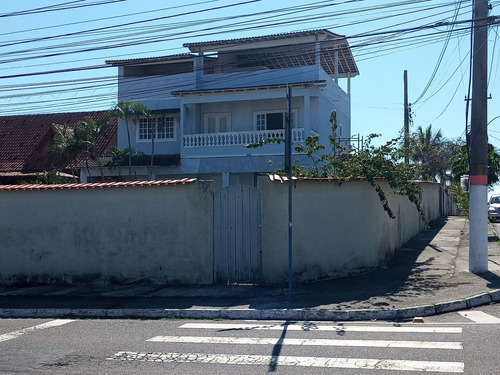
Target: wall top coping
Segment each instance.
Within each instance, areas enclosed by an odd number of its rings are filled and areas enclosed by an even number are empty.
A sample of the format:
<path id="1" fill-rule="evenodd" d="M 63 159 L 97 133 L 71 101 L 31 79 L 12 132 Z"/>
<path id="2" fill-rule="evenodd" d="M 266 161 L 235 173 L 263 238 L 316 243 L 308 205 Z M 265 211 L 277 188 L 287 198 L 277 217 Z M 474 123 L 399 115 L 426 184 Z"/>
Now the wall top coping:
<path id="1" fill-rule="evenodd" d="M 366 181 L 366 178 L 362 177 L 352 178 L 321 178 L 301 177 L 297 177 L 293 176 L 292 179 L 293 182 L 298 181 L 306 181 L 329 182 L 336 182 L 357 181 Z M 269 179 L 274 182 L 278 182 L 283 183 L 288 182 L 288 177 L 286 176 L 275 174 L 268 174 Z M 414 180 L 413 182 L 420 184 L 435 184 L 439 185 L 439 183 L 437 182 L 421 180 Z M 385 178 L 380 177 L 374 179 L 381 180 L 385 180 Z"/>
<path id="2" fill-rule="evenodd" d="M 0 191 L 38 190 L 56 190 L 79 189 L 93 189 L 112 188 L 141 187 L 148 186 L 181 185 L 192 183 L 194 183 L 198 180 L 195 178 L 186 178 L 182 179 L 167 180 L 151 181 L 138 181 L 118 182 L 96 183 L 73 183 L 44 185 L 40 184 L 10 185 L 0 185 Z"/>

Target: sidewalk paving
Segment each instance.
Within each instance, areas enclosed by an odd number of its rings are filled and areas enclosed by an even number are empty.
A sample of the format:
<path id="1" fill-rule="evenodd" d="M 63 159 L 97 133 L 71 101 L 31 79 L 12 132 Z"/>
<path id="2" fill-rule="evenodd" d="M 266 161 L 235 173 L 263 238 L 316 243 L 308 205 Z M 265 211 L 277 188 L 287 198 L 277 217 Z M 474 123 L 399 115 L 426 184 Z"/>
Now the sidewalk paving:
<path id="1" fill-rule="evenodd" d="M 331 320 L 403 319 L 465 309 L 487 303 L 500 302 L 500 245 L 494 226 L 490 223 L 488 232 L 489 272 L 479 275 L 468 272 L 469 223 L 464 217 L 449 217 L 436 220 L 430 229 L 424 230 L 407 243 L 386 266 L 369 272 L 349 277 L 293 285 L 293 301 L 288 303 L 288 285 L 274 286 L 223 285 L 207 286 L 147 286 L 137 285 L 115 286 L 111 285 L 0 287 L 0 318 L 13 317 L 37 318 L 80 317 L 111 318 L 141 317 L 146 318 L 193 318 Z"/>

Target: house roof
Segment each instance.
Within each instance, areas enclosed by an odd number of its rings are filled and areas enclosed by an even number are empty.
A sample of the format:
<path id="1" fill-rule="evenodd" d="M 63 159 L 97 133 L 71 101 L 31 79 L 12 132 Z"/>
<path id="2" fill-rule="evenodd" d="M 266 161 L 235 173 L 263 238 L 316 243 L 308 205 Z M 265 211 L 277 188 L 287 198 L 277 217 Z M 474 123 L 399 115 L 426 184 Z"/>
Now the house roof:
<path id="1" fill-rule="evenodd" d="M 142 186 L 147 186 L 149 187 L 154 186 L 175 185 L 193 183 L 198 180 L 195 178 L 189 179 L 187 178 L 182 179 L 153 181 L 140 181 L 118 182 L 96 183 L 79 183 L 57 184 L 46 185 L 40 184 L 9 185 L 0 186 L 0 191 L 38 190 L 55 190 L 78 189 L 91 189 L 114 188 L 122 188 Z"/>
<path id="2" fill-rule="evenodd" d="M 310 81 L 297 83 L 285 84 L 278 84 L 258 86 L 239 87 L 235 87 L 212 89 L 191 90 L 175 91 L 171 94 L 179 97 L 186 96 L 209 95 L 213 94 L 236 93 L 241 92 L 258 91 L 262 91 L 279 90 L 284 89 L 288 86 L 297 89 L 304 88 L 308 88 L 318 86 L 322 86 L 326 85 L 326 80 L 320 80 L 316 81 Z"/>
<path id="3" fill-rule="evenodd" d="M 272 34 L 261 36 L 239 38 L 200 42 L 184 43 L 183 46 L 189 48 L 191 52 L 199 52 L 214 51 L 226 47 L 228 49 L 235 48 L 241 45 L 245 45 L 246 48 L 253 43 L 265 41 L 265 42 L 274 41 L 281 41 L 288 39 L 307 37 L 313 36 L 317 40 L 319 41 L 318 36 L 330 36 L 337 38 L 345 39 L 345 36 L 333 33 L 326 29 L 316 29 L 318 30 L 301 31 L 297 32 Z"/>
<path id="4" fill-rule="evenodd" d="M 245 53 L 243 58 L 261 62 L 269 68 L 274 69 L 287 68 L 306 65 L 315 65 L 316 43 L 319 42 L 321 57 L 321 66 L 330 76 L 335 74 L 335 54 L 338 53 L 339 61 L 338 67 L 340 76 L 355 76 L 360 74 L 345 36 L 333 33 L 326 29 L 315 30 L 233 39 L 202 42 L 187 43 L 183 45 L 189 48 L 191 52 L 202 53 L 217 51 L 219 53 L 249 50 L 249 53 Z M 289 48 L 277 48 L 286 46 Z M 276 47 L 273 51 L 270 47 Z"/>
<path id="5" fill-rule="evenodd" d="M 178 54 L 162 56 L 155 57 L 141 58 L 130 59 L 112 60 L 106 60 L 105 63 L 109 65 L 117 66 L 132 65 L 149 65 L 157 63 L 173 62 L 188 61 L 192 60 L 198 55 L 190 53 L 181 53 L 183 54 Z"/>
<path id="6" fill-rule="evenodd" d="M 360 74 L 345 36 L 333 33 L 326 29 L 314 30 L 234 39 L 186 43 L 182 45 L 188 48 L 192 53 L 177 54 L 155 57 L 118 60 L 107 60 L 106 64 L 116 66 L 139 65 L 147 65 L 191 61 L 200 53 L 213 53 L 213 56 L 209 54 L 204 55 L 205 59 L 215 60 L 225 53 L 238 53 L 238 58 L 244 63 L 249 61 L 256 62 L 270 69 L 281 69 L 302 66 L 315 65 L 316 43 L 319 42 L 322 68 L 332 77 L 335 73 L 335 54 L 338 53 L 339 61 L 338 68 L 340 77 L 355 76 Z"/>
<path id="7" fill-rule="evenodd" d="M 0 172 L 31 172 L 42 171 L 50 168 L 46 156 L 47 149 L 50 147 L 54 133 L 53 124 L 65 124 L 73 126 L 86 118 L 91 118 L 97 121 L 106 115 L 107 111 L 90 112 L 66 113 L 7 116 L 0 116 Z M 112 117 L 112 124 L 101 138 L 98 139 L 97 145 L 98 151 L 102 151 L 111 144 L 116 144 L 117 121 Z"/>

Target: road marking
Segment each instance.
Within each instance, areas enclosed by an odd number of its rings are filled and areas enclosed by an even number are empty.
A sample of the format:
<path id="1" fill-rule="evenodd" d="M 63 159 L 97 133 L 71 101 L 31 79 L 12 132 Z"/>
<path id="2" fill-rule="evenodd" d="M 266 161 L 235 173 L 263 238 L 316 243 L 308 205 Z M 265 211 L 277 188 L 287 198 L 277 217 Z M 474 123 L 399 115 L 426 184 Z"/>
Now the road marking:
<path id="1" fill-rule="evenodd" d="M 56 320 L 50 321 L 42 324 L 12 332 L 0 335 L 0 342 L 6 341 L 17 338 L 33 331 L 45 329 L 63 325 L 74 321 L 75 320 L 63 319 Z"/>
<path id="2" fill-rule="evenodd" d="M 293 339 L 287 338 L 283 339 L 269 338 L 252 338 L 230 337 L 211 337 L 189 336 L 157 336 L 147 340 L 151 342 L 186 343 L 228 344 L 263 345 L 275 345 L 279 343 L 283 345 L 310 346 L 325 346 L 348 347 L 367 347 L 390 348 L 407 348 L 430 349 L 444 349 L 459 350 L 464 348 L 461 342 L 436 342 L 414 341 L 369 340 L 343 340 L 321 339 Z"/>
<path id="3" fill-rule="evenodd" d="M 447 362 L 375 359 L 347 358 L 309 357 L 287 356 L 274 357 L 259 355 L 209 354 L 203 353 L 159 353 L 133 352 L 123 351 L 115 354 L 107 360 L 177 363 L 227 364 L 248 365 L 298 366 L 311 367 L 340 368 L 385 370 L 435 372 L 450 373 L 464 373 L 464 363 L 460 362 Z"/>
<path id="4" fill-rule="evenodd" d="M 467 311 L 463 311 L 457 312 L 464 317 L 469 319 L 477 323 L 496 324 L 500 324 L 500 319 L 496 317 L 481 311 L 474 311 L 471 310 Z"/>
<path id="5" fill-rule="evenodd" d="M 303 324 L 304 325 L 284 324 L 269 325 L 249 324 L 236 324 L 214 323 L 185 323 L 179 328 L 200 329 L 237 330 L 282 330 L 286 328 L 287 331 L 324 331 L 347 332 L 363 332 L 418 333 L 462 333 L 462 327 L 447 327 L 415 326 L 411 325 L 399 326 L 334 326 Z"/>

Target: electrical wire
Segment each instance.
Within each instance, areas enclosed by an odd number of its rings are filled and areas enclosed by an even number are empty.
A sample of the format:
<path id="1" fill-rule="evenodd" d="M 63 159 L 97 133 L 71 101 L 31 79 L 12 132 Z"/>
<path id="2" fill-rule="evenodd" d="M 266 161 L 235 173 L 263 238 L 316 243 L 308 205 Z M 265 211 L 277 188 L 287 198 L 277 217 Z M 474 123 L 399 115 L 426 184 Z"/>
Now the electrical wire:
<path id="1" fill-rule="evenodd" d="M 85 0 L 78 0 L 74 1 L 53 5 L 37 8 L 20 11 L 13 12 L 0 14 L 0 18 L 29 15 L 40 13 L 44 13 L 65 10 L 88 7 L 102 5 L 106 5 L 114 3 L 123 2 L 128 0 L 100 0 L 92 2 L 87 2 L 79 5 L 75 3 L 81 3 Z"/>
<path id="2" fill-rule="evenodd" d="M 490 65 L 488 78 L 487 83 L 488 81 L 487 86 L 490 87 L 491 77 L 493 70 L 493 66 L 495 54 L 497 51 L 496 45 L 499 38 L 499 34 L 498 34 L 497 30 L 495 30 L 495 34 L 496 34 L 493 45 L 492 52 L 491 62 Z"/>
<path id="3" fill-rule="evenodd" d="M 303 22 L 306 21 L 308 22 L 327 17 L 329 15 L 325 15 L 323 12 L 317 16 L 297 19 L 291 20 L 295 22 L 299 20 Z M 360 8 L 353 11 L 336 12 L 333 14 L 337 17 L 344 15 L 351 15 L 357 13 L 363 12 L 368 8 Z M 0 56 L 6 56 L 11 55 L 17 53 L 24 54 L 29 52 L 33 52 L 33 50 L 22 50 L 16 51 L 7 52 L 0 54 Z M 287 23 L 280 19 L 279 23 L 265 23 L 264 26 L 266 27 L 281 26 Z M 355 1 L 364 1 L 362 0 L 350 0 L 342 3 L 330 4 L 323 5 L 322 7 L 324 7 L 348 3 Z M 246 17 L 259 15 L 265 14 L 270 12 L 268 10 L 267 12 L 263 12 L 241 15 Z M 45 46 L 37 50 L 45 50 L 54 49 L 61 46 L 54 45 L 56 46 Z M 300 7 L 301 8 L 296 7 L 296 11 L 295 12 L 299 11 L 301 12 L 309 10 L 311 9 Z M 74 42 L 69 44 L 63 44 L 62 47 L 65 48 L 69 46 L 74 45 Z M 282 8 L 277 11 L 286 11 L 292 8 Z M 120 35 L 118 40 L 123 40 L 126 35 Z M 223 27 L 232 27 L 239 24 L 230 24 Z M 213 33 L 208 34 L 203 34 L 199 36 L 204 36 L 213 35 Z M 213 19 L 208 22 L 211 23 L 218 21 L 215 19 Z M 148 20 L 134 22 L 148 22 L 153 19 Z M 430 0 L 419 0 L 419 2 L 426 2 Z M 268 17 L 261 19 L 266 21 L 270 18 Z M 191 14 L 191 12 L 180 14 L 182 15 Z M 200 31 L 207 31 L 212 29 L 203 29 Z M 156 19 L 163 19 L 166 17 L 160 17 Z M 92 29 L 95 30 L 103 30 L 103 28 L 98 29 Z M 145 40 L 140 40 L 139 42 L 143 43 Z M 381 7 L 374 7 L 374 9 L 378 9 Z M 392 4 L 391 7 L 392 7 L 398 4 Z M 167 36 L 163 35 L 160 37 L 169 37 Z M 182 25 L 176 25 L 177 28 Z M 407 1 L 401 3 L 409 3 Z M 110 28 L 116 26 L 108 26 Z M 117 25 L 122 26 L 127 24 Z M 255 1 L 261 1 L 259 0 L 252 0 Z M 230 32 L 234 32 L 231 29 Z M 87 41 L 86 44 L 90 44 Z M 273 11 L 274 14 L 276 11 Z M 221 26 L 218 27 L 221 29 Z M 174 15 L 177 17 L 178 15 Z"/>
<path id="4" fill-rule="evenodd" d="M 437 73 L 440 67 L 446 51 L 451 37 L 451 33 L 449 33 L 444 44 L 434 69 L 426 85 L 421 93 L 412 103 L 413 105 L 419 102 L 424 96 L 427 92 L 436 76 Z M 454 15 L 453 20 L 451 27 L 453 29 L 457 20 L 462 2 L 462 0 L 459 2 Z"/>
<path id="5" fill-rule="evenodd" d="M 17 36 L 22 33 L 34 32 L 38 32 L 44 30 L 52 30 L 63 27 L 79 25 L 96 22 L 105 21 L 118 18 L 128 17 L 151 13 L 157 13 L 162 12 L 167 10 L 171 10 L 181 8 L 215 2 L 220 0 L 206 0 L 200 2 L 185 4 L 164 8 L 154 9 L 154 10 L 138 12 L 121 15 L 112 16 L 94 19 L 83 21 L 73 22 L 55 25 L 33 28 L 24 28 L 23 30 L 19 30 L 8 32 L 0 33 L 0 36 L 13 35 Z"/>
<path id="6" fill-rule="evenodd" d="M 389 51 L 389 46 L 392 42 L 395 46 L 399 43 L 400 47 L 409 40 L 416 41 L 419 39 L 418 43 L 432 42 L 432 38 L 437 40 L 445 35 L 451 35 L 451 33 L 447 34 L 433 33 L 427 33 L 423 36 L 410 36 L 403 38 L 400 36 L 404 33 L 418 32 L 425 29 L 418 28 L 413 30 L 409 29 L 405 29 L 397 31 L 386 30 L 385 34 L 377 33 L 367 33 L 373 39 L 369 42 L 355 44 L 351 47 L 355 50 L 361 51 L 364 48 L 380 45 L 384 45 L 383 51 Z M 191 31 L 191 34 L 183 33 L 173 36 L 172 40 L 179 39 L 196 32 L 199 33 L 194 37 L 207 37 L 207 36 L 230 32 L 236 32 L 256 30 L 261 28 L 278 27 L 292 24 L 292 21 L 299 25 L 299 22 L 306 22 L 304 19 L 299 17 L 291 18 L 287 20 L 282 15 L 283 19 L 278 22 L 271 23 L 267 22 L 263 19 L 261 20 L 262 24 L 258 24 L 258 20 L 246 22 L 247 27 L 242 27 L 228 30 L 223 28 L 223 25 L 220 30 L 216 29 L 213 33 L 203 33 L 203 31 L 210 31 L 208 30 L 203 30 Z M 73 72 L 87 70 L 94 70 L 107 68 L 110 66 L 99 64 L 101 65 L 95 65 L 81 66 L 73 68 L 61 69 L 52 69 L 48 71 L 42 71 L 7 75 L 0 77 L 4 79 L 9 78 L 18 78 L 39 75 L 55 74 L 65 72 Z M 99 89 L 99 85 L 86 85 L 83 83 L 75 90 L 90 90 Z M 428 2 L 429 0 L 425 1 L 406 1 L 398 2 L 398 4 L 411 5 Z M 396 6 L 392 4 L 388 4 L 394 6 L 386 6 L 377 8 L 373 7 L 376 11 L 388 11 Z M 50 88 L 50 83 L 44 86 L 47 90 L 46 94 L 54 94 L 56 90 Z M 111 82 L 104 82 L 100 88 L 105 89 L 112 87 Z M 67 55 L 74 55 L 74 50 L 68 50 Z M 92 103 L 97 103 L 100 99 L 94 97 Z M 83 105 L 83 102 L 77 102 L 73 99 L 74 104 Z M 38 91 L 35 95 L 42 95 L 44 91 Z M 310 15 L 311 19 L 318 16 Z M 71 91 L 66 89 L 62 92 L 69 92 Z M 111 98 L 108 96 L 104 96 L 101 98 Z M 373 21 L 376 18 L 381 18 L 379 17 L 372 17 Z M 245 23 L 241 23 L 241 27 L 245 25 Z M 142 41 L 149 41 L 146 39 L 142 39 Z M 17 93 L 15 97 L 20 97 Z M 90 95 L 85 99 L 90 99 Z M 290 18 L 291 14 L 286 16 Z M 348 22 L 345 27 L 349 26 Z M 296 13 L 300 13 L 298 9 Z M 345 12 L 349 14 L 353 12 Z M 65 46 L 61 48 L 69 48 Z M 55 86 L 59 88 L 63 86 Z M 154 90 L 150 93 L 154 94 Z M 36 88 L 36 85 L 31 86 Z M 364 22 L 369 22 L 368 20 Z"/>

